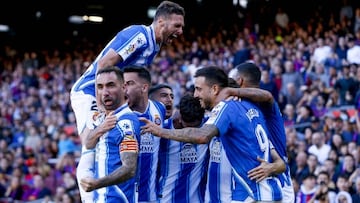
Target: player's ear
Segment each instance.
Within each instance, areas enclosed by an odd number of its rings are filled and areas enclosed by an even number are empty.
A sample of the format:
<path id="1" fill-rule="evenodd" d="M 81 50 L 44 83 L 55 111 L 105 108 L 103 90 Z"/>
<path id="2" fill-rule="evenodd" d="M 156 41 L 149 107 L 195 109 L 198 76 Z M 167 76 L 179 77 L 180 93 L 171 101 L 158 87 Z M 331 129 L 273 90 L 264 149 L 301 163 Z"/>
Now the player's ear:
<path id="1" fill-rule="evenodd" d="M 161 27 L 165 24 L 165 20 L 167 20 L 163 17 L 165 16 L 159 16 L 157 20 L 157 24 Z"/>
<path id="2" fill-rule="evenodd" d="M 148 83 L 144 83 L 142 86 L 142 91 L 144 92 L 148 92 L 149 91 L 150 85 Z"/>
<path id="3" fill-rule="evenodd" d="M 244 79 L 242 77 L 239 77 L 237 81 L 241 88 L 242 85 L 243 87 Z"/>
<path id="4" fill-rule="evenodd" d="M 218 95 L 220 93 L 221 89 L 219 86 L 220 85 L 215 84 L 213 86 L 212 84 L 211 90 L 212 88 L 212 93 L 213 91 L 214 95 Z"/>

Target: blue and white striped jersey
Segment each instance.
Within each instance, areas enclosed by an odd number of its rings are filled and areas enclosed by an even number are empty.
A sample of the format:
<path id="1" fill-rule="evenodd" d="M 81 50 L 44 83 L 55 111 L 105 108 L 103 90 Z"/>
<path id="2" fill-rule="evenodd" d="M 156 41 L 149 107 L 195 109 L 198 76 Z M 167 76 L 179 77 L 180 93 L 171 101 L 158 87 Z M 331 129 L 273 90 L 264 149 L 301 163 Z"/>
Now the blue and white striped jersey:
<path id="1" fill-rule="evenodd" d="M 137 116 L 131 111 L 127 104 L 125 104 L 116 110 L 114 114 L 117 116 L 118 120 L 116 126 L 100 137 L 96 146 L 95 167 L 95 178 L 99 178 L 107 176 L 117 169 L 122 166 L 120 150 L 122 144 L 134 144 L 138 145 L 138 141 L 140 138 L 140 123 Z M 136 176 L 122 183 L 105 187 L 95 190 L 94 198 L 94 202 L 118 202 L 129 203 L 136 202 L 135 197 L 135 186 Z M 104 117 L 100 117 L 99 125 L 104 119 Z M 130 151 L 132 147 L 137 150 L 139 146 L 131 146 Z"/>
<path id="2" fill-rule="evenodd" d="M 278 176 L 279 179 L 283 188 L 283 194 L 284 198 L 283 198 L 282 202 L 294 202 L 295 194 L 293 189 L 293 185 L 290 173 L 290 167 L 288 163 L 288 160 L 286 146 L 286 135 L 285 131 L 283 118 L 280 110 L 278 105 L 275 101 L 271 107 L 272 108 L 260 107 L 260 108 L 264 114 L 266 121 L 267 127 L 269 131 L 269 135 L 268 136 L 275 148 L 275 149 L 279 155 L 284 161 L 286 165 L 286 171 Z"/>
<path id="3" fill-rule="evenodd" d="M 232 198 L 233 182 L 231 165 L 222 146 L 221 141 L 219 137 L 213 137 L 209 145 L 209 151 L 210 153 L 208 170 L 207 181 L 205 196 L 205 203 L 226 203 L 231 202 Z"/>
<path id="4" fill-rule="evenodd" d="M 200 203 L 204 202 L 204 196 L 206 179 L 208 160 L 208 144 L 195 144 L 175 141 L 162 138 L 160 146 L 160 168 L 159 191 L 159 197 L 160 203 Z M 172 117 L 165 121 L 167 121 L 166 128 L 174 129 Z"/>
<path id="5" fill-rule="evenodd" d="M 122 57 L 123 61 L 115 65 L 121 68 L 130 65 L 134 65 L 146 67 L 150 65 L 160 49 L 160 45 L 156 44 L 154 29 L 152 25 L 148 26 L 142 25 L 132 25 L 117 33 L 117 34 L 105 47 L 90 66 L 87 69 L 84 73 L 75 83 L 72 88 L 72 91 L 84 91 L 85 94 L 90 94 L 95 96 L 95 79 L 97 70 L 97 66 L 99 59 L 107 53 L 111 49 L 113 49 Z"/>
<path id="6" fill-rule="evenodd" d="M 158 159 L 159 154 L 160 138 L 149 133 L 141 134 L 140 140 L 138 172 L 139 176 L 138 185 L 138 201 L 155 201 L 158 199 L 157 194 L 158 172 Z M 166 111 L 165 106 L 161 102 L 149 100 L 148 105 L 146 111 L 142 113 L 134 111 L 138 117 L 143 117 L 153 122 L 162 127 L 163 128 Z M 140 125 L 144 125 L 144 123 L 140 122 Z"/>
<path id="7" fill-rule="evenodd" d="M 247 172 L 260 164 L 256 157 L 259 157 L 269 162 L 272 162 L 270 151 L 270 142 L 268 136 L 269 132 L 267 128 L 263 114 L 255 105 L 245 100 L 240 101 L 223 101 L 213 108 L 210 117 L 206 123 L 216 125 L 219 131 L 219 137 L 231 165 L 232 169 L 235 187 L 239 183 L 248 193 L 248 195 L 256 201 L 278 201 L 282 199 L 281 187 L 277 177 L 269 177 L 261 182 L 257 182 L 248 178 Z M 233 192 L 233 199 L 236 198 L 238 190 L 234 189 Z M 239 194 L 242 196 L 242 190 Z"/>

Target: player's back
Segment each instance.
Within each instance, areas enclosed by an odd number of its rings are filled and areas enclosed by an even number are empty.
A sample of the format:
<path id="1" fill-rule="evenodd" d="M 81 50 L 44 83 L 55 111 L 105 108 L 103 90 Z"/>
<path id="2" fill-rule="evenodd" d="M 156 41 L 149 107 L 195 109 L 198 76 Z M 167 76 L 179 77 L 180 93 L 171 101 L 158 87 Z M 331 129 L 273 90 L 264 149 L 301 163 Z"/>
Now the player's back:
<path id="1" fill-rule="evenodd" d="M 269 107 L 260 107 L 265 116 L 266 122 L 269 132 L 269 138 L 271 141 L 280 157 L 284 160 L 286 167 L 286 171 L 278 175 L 280 181 L 283 188 L 284 197 L 282 202 L 293 202 L 295 198 L 295 193 L 293 189 L 293 185 L 290 173 L 290 167 L 288 162 L 288 158 L 286 148 L 286 136 L 283 117 L 282 116 L 278 105 L 275 101 L 272 106 L 268 108 Z"/>
<path id="2" fill-rule="evenodd" d="M 270 151 L 270 144 L 268 136 L 269 132 L 266 126 L 265 120 L 263 115 L 256 105 L 245 100 L 240 101 L 228 101 L 222 102 L 213 109 L 212 113 L 218 116 L 210 117 L 209 122 L 213 121 L 216 126 L 218 127 L 221 141 L 226 152 L 226 154 L 233 168 L 234 179 L 237 184 L 242 184 L 252 198 L 258 201 L 269 201 L 280 200 L 282 195 L 277 178 L 271 177 L 259 183 L 255 181 L 251 180 L 247 177 L 247 172 L 259 165 L 258 157 L 270 162 L 272 162 Z M 267 189 L 271 188 L 271 192 Z"/>

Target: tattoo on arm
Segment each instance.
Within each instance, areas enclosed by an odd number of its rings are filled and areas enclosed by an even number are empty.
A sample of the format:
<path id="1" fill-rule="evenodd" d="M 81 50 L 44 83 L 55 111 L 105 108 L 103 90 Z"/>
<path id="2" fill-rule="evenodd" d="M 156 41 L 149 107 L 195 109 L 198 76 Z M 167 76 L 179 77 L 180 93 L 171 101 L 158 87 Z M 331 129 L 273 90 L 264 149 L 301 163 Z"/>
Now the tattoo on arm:
<path id="1" fill-rule="evenodd" d="M 98 181 L 101 183 L 101 187 L 105 187 L 123 182 L 135 176 L 136 174 L 137 163 L 138 157 L 138 153 L 134 152 L 122 152 L 121 155 L 121 160 L 123 165 L 117 169 L 107 176 L 103 177 L 101 181 Z"/>
<path id="2" fill-rule="evenodd" d="M 180 129 L 162 129 L 160 138 L 161 137 L 165 137 L 163 138 L 171 139 L 183 142 L 195 143 L 200 144 L 204 144 L 210 142 L 211 138 L 219 134 L 219 132 L 216 126 L 214 125 L 208 125 L 206 124 L 199 128 L 195 128 L 191 127 Z"/>

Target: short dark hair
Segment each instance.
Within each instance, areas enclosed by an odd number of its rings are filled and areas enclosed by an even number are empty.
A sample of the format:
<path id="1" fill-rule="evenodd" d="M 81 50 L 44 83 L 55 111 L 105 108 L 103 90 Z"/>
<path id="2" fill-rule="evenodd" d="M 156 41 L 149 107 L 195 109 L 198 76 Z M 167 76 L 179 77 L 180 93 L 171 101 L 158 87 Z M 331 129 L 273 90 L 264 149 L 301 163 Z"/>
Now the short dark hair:
<path id="1" fill-rule="evenodd" d="M 174 2 L 168 1 L 162 1 L 157 8 L 154 18 L 154 20 L 156 20 L 160 17 L 158 16 L 163 16 L 167 17 L 171 15 L 172 14 L 180 15 L 185 16 L 185 11 L 183 7 L 178 4 Z"/>
<path id="2" fill-rule="evenodd" d="M 145 68 L 140 66 L 136 66 L 132 65 L 133 66 L 128 66 L 124 67 L 124 73 L 128 73 L 133 72 L 138 74 L 138 76 L 146 81 L 147 81 L 148 84 L 151 84 L 151 76 L 149 70 Z"/>
<path id="3" fill-rule="evenodd" d="M 238 71 L 238 74 L 242 76 L 244 80 L 245 80 L 250 84 L 254 85 L 258 85 L 260 84 L 261 76 L 261 72 L 259 67 L 255 64 L 251 62 L 247 62 L 237 65 L 236 67 Z"/>
<path id="4" fill-rule="evenodd" d="M 211 86 L 215 84 L 217 84 L 221 87 L 228 87 L 228 77 L 224 70 L 219 67 L 215 66 L 209 66 L 197 70 L 194 76 L 195 78 L 198 77 L 205 77 L 205 82 L 206 80 L 207 85 Z"/>
<path id="5" fill-rule="evenodd" d="M 179 106 L 181 117 L 183 121 L 188 122 L 201 121 L 204 117 L 205 109 L 203 108 L 202 107 L 198 98 L 196 98 L 189 94 L 187 94 L 183 96 L 180 101 Z"/>
<path id="6" fill-rule="evenodd" d="M 153 86 L 152 86 L 149 91 L 149 93 L 148 91 L 149 96 L 161 89 L 164 88 L 170 89 L 172 92 L 172 87 L 170 85 L 166 84 L 158 84 Z"/>
<path id="7" fill-rule="evenodd" d="M 229 77 L 228 80 L 228 87 L 236 88 L 240 88 L 240 86 L 236 81 L 235 79 Z"/>
<path id="8" fill-rule="evenodd" d="M 124 81 L 123 74 L 123 72 L 119 67 L 115 66 L 109 66 L 99 69 L 97 73 L 95 74 L 98 75 L 99 75 L 103 73 L 109 73 L 114 72 L 116 75 L 118 80 L 122 82 Z"/>

